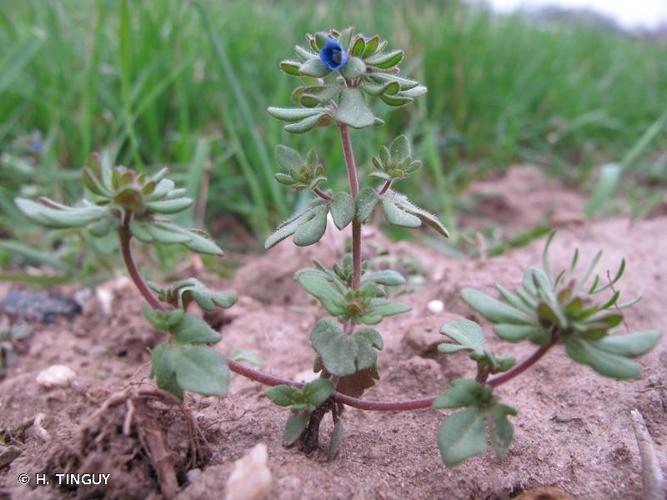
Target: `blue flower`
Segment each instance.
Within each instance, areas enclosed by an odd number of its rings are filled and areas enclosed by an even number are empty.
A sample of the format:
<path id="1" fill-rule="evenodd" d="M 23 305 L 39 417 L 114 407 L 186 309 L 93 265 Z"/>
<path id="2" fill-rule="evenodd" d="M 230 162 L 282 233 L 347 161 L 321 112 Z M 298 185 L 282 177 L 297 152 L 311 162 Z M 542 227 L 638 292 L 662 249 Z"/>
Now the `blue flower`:
<path id="1" fill-rule="evenodd" d="M 340 45 L 338 41 L 332 38 L 329 38 L 325 47 L 321 50 L 319 55 L 322 62 L 331 70 L 340 70 L 346 63 L 348 59 L 348 54 L 344 48 Z"/>

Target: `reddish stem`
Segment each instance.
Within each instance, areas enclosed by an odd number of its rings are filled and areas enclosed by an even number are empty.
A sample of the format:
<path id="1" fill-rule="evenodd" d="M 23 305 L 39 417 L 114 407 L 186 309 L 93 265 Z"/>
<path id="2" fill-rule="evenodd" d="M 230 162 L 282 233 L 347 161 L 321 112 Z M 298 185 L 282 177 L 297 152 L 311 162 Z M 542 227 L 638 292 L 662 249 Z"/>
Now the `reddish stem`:
<path id="1" fill-rule="evenodd" d="M 392 180 L 390 179 L 388 179 L 384 184 L 379 192 L 379 195 L 382 195 L 386 193 L 390 188 L 392 184 Z"/>
<path id="2" fill-rule="evenodd" d="M 132 236 L 129 226 L 132 214 L 128 211 L 124 217 L 122 224 L 118 231 L 123 259 L 132 280 L 142 295 L 153 309 L 166 310 L 160 302 L 154 295 L 143 279 L 135 264 L 134 260 L 132 256 L 130 243 Z"/>
<path id="3" fill-rule="evenodd" d="M 321 190 L 321 189 L 317 187 L 313 189 L 313 192 L 322 199 L 328 202 L 332 202 L 332 197 L 327 194 Z"/>
<path id="4" fill-rule="evenodd" d="M 519 375 L 529 368 L 545 355 L 551 347 L 553 347 L 557 342 L 557 338 L 553 335 L 550 340 L 541 345 L 532 355 L 519 364 L 514 366 L 512 369 L 485 382 L 490 386 L 494 388 L 510 380 Z"/>

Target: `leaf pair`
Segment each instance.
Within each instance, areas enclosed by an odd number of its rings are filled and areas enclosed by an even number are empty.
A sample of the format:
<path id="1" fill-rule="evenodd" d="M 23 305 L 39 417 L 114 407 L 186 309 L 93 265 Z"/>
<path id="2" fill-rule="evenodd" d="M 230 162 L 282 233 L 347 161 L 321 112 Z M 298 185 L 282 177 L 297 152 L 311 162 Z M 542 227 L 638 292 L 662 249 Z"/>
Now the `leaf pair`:
<path id="1" fill-rule="evenodd" d="M 516 414 L 516 410 L 508 405 L 500 404 L 489 388 L 472 380 L 462 379 L 456 379 L 451 383 L 448 391 L 437 398 L 433 404 L 434 409 L 459 408 L 463 407 L 467 409 L 447 417 L 440 426 L 438 432 L 438 444 L 444 463 L 449 466 L 453 466 L 473 456 L 484 452 L 487 448 L 487 438 L 486 425 L 489 426 L 491 440 L 493 444 L 496 456 L 499 460 L 504 457 L 513 437 L 513 427 L 508 417 Z"/>
<path id="2" fill-rule="evenodd" d="M 279 406 L 286 407 L 290 407 L 292 412 L 287 422 L 284 430 L 283 439 L 285 446 L 290 446 L 298 440 L 307 425 L 310 414 L 327 400 L 335 390 L 334 384 L 330 381 L 325 379 L 319 379 L 312 382 L 305 384 L 303 388 L 299 389 L 295 387 L 286 385 L 278 385 L 267 390 L 266 394 L 269 399 Z"/>
<path id="3" fill-rule="evenodd" d="M 354 204 L 350 195 L 344 192 L 335 192 L 330 201 L 315 199 L 303 210 L 294 215 L 280 225 L 265 241 L 265 248 L 269 249 L 288 237 L 293 236 L 293 242 L 298 246 L 308 246 L 318 242 L 325 233 L 327 225 L 327 216 L 330 211 L 336 228 L 342 229 L 351 223 L 354 216 Z"/>

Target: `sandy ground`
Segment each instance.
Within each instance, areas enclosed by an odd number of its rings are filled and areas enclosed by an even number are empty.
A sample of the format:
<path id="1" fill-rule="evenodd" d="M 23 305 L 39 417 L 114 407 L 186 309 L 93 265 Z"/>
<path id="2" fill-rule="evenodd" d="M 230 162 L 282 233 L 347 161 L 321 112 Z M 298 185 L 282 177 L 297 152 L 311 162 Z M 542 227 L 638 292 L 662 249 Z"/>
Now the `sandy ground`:
<path id="1" fill-rule="evenodd" d="M 264 387 L 234 375 L 229 396 L 225 400 L 188 395 L 185 402 L 209 445 L 210 453 L 200 464 L 184 459 L 184 431 L 173 411 L 163 411 L 161 418 L 170 444 L 179 456 L 180 499 L 221 498 L 234 461 L 259 442 L 267 443 L 273 480 L 270 498 L 511 498 L 545 485 L 579 499 L 641 499 L 640 462 L 629 413 L 634 407 L 642 412 L 664 465 L 667 454 L 667 340 L 663 337 L 660 346 L 642 359 L 643 377 L 633 382 L 612 382 L 569 360 L 558 347 L 526 375 L 497 389 L 504 401 L 520 410 L 514 419 L 515 439 L 505 459 L 498 464 L 490 451 L 451 470 L 442 465 L 436 443 L 436 430 L 445 412 L 431 410 L 397 413 L 366 412 L 348 408 L 344 415 L 347 436 L 336 461 L 327 462 L 325 450 L 307 458 L 297 450 L 281 447 L 281 431 L 288 412 L 273 405 L 264 395 Z M 111 392 L 146 381 L 151 348 L 161 340 L 140 317 L 141 297 L 123 280 L 106 285 L 113 295 L 113 314 L 107 315 L 93 295 L 83 303 L 84 313 L 73 320 L 38 327 L 0 385 L 0 431 L 5 435 L 39 413 L 45 414 L 42 425 L 52 438 L 45 442 L 29 430 L 18 437 L 22 454 L 0 470 L 0 499 L 87 497 L 94 492 L 18 485 L 17 474 L 54 470 L 58 450 L 75 447 L 78 428 Z M 380 327 L 386 347 L 379 356 L 380 381 L 363 398 L 382 400 L 417 398 L 442 392 L 452 378 L 474 375 L 474 366 L 465 355 L 439 356 L 431 347 L 444 339 L 437 330 L 453 313 L 479 320 L 458 295 L 463 287 L 474 286 L 493 293 L 494 282 L 510 287 L 520 282 L 523 268 L 540 263 L 543 240 L 493 258 L 472 260 L 454 259 L 434 250 L 408 243 L 389 244 L 372 226 L 364 231 L 374 253 L 387 249 L 397 256 L 414 255 L 426 271 L 422 282 L 409 286 L 401 300 L 413 305 L 410 313 L 385 320 Z M 330 234 L 318 245 L 302 251 L 286 242 L 238 270 L 232 285 L 198 276 L 219 288 L 236 288 L 240 302 L 226 313 L 219 350 L 226 354 L 237 348 L 252 349 L 264 358 L 263 370 L 293 379 L 311 368 L 314 357 L 308 339 L 310 328 L 323 314 L 292 281 L 292 274 L 316 256 L 329 265 L 340 257 L 341 236 Z M 583 224 L 573 216 L 556 222 L 560 229 L 552 253 L 555 264 L 564 266 L 577 245 L 585 262 L 599 249 L 606 250 L 599 271 L 614 270 L 622 257 L 629 260 L 626 275 L 620 287 L 626 300 L 638 294 L 644 299 L 626 314 L 626 329 L 663 328 L 667 314 L 663 301 L 667 293 L 667 216 L 637 221 L 618 218 Z M 122 434 L 123 408 L 108 413 L 109 427 L 118 436 L 96 452 L 102 456 L 96 463 L 99 471 L 112 473 L 108 498 L 157 497 L 157 482 L 145 458 Z M 529 221 L 552 220 L 558 214 L 557 205 L 559 189 L 536 177 L 524 195 L 515 189 L 503 202 L 519 219 L 524 212 Z M 34 383 L 38 372 L 53 364 L 66 364 L 78 374 L 71 387 L 44 391 Z M 531 353 L 532 346 L 497 343 L 487 327 L 489 343 L 520 359 Z M 522 204 L 530 193 L 542 189 L 540 216 Z M 435 315 L 426 310 L 428 300 L 443 300 L 446 311 Z M 186 480 L 187 468 L 199 465 L 204 472 L 190 483 Z M 322 444 L 326 446 L 332 426 L 328 416 L 323 423 Z M 580 206 L 575 195 L 568 194 L 568 208 Z M 515 227 L 516 221 L 511 217 L 505 227 Z"/>

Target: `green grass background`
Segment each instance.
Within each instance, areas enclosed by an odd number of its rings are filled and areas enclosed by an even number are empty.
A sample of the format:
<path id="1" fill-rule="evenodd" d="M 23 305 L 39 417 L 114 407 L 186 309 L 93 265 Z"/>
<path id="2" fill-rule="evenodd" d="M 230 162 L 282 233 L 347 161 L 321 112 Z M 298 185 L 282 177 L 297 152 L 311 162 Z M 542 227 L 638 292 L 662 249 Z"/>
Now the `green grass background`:
<path id="1" fill-rule="evenodd" d="M 415 105 L 395 110 L 379 106 L 376 112 L 388 121 L 384 128 L 356 132 L 353 137 L 359 163 L 366 164 L 377 146 L 404 132 L 411 136 L 426 167 L 403 188 L 419 202 L 453 223 L 458 193 L 469 181 L 517 162 L 531 162 L 567 179 L 584 183 L 595 165 L 620 159 L 667 109 L 667 49 L 666 45 L 572 26 L 553 27 L 529 25 L 517 17 L 495 18 L 482 11 L 468 9 L 455 1 L 386 1 L 354 0 L 246 1 L 4 0 L 0 2 L 0 148 L 0 203 L 5 231 L 19 220 L 11 201 L 16 194 L 45 194 L 71 202 L 81 193 L 75 178 L 91 152 L 105 150 L 117 163 L 148 169 L 163 165 L 171 166 L 196 197 L 200 192 L 202 175 L 208 175 L 207 216 L 232 215 L 259 239 L 304 199 L 284 189 L 273 180 L 275 144 L 282 143 L 304 150 L 315 145 L 335 182 L 344 185 L 342 158 L 335 130 L 321 129 L 302 137 L 289 135 L 264 111 L 269 105 L 286 106 L 295 80 L 278 71 L 279 60 L 293 56 L 293 46 L 303 40 L 303 34 L 335 26 L 353 25 L 366 33 L 378 33 L 408 53 L 402 70 L 427 84 L 430 92 Z M 664 164 L 656 160 L 665 149 L 665 133 L 651 143 L 648 157 L 664 179 Z M 29 146 L 38 130 L 45 144 L 41 155 L 31 154 Z"/>

